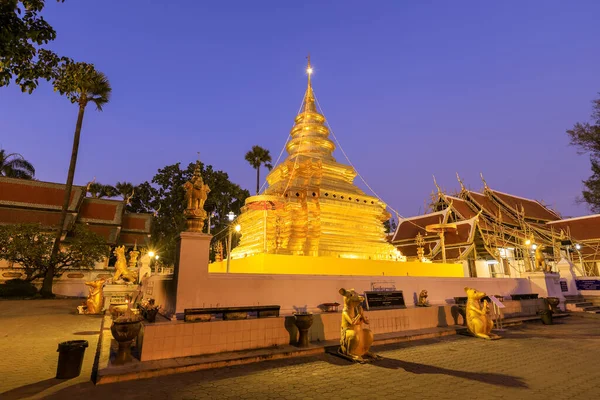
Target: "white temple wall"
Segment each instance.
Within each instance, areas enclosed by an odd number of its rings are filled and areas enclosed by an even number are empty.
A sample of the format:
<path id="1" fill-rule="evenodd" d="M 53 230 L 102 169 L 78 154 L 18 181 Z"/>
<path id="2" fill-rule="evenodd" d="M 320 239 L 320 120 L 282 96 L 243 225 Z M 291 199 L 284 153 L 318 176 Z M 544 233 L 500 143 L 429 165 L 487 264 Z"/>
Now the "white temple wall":
<path id="1" fill-rule="evenodd" d="M 453 298 L 466 296 L 464 287 L 473 287 L 488 294 L 506 296 L 516 293 L 533 293 L 528 279 L 514 278 L 501 279 L 487 278 L 451 278 L 417 277 L 343 276 L 231 274 L 206 273 L 203 277 L 191 282 L 182 282 L 190 289 L 183 291 L 179 288 L 180 294 L 185 291 L 187 308 L 268 305 L 280 305 L 282 314 L 290 314 L 297 309 L 318 312 L 320 304 L 337 302 L 343 303 L 342 297 L 339 293 L 339 288 L 353 288 L 360 292 L 371 290 L 373 285 L 403 290 L 406 306 L 414 306 L 420 291 L 424 289 L 428 291 L 430 304 L 442 305 L 454 303 Z M 173 298 L 179 295 L 174 291 L 175 286 L 159 276 L 152 276 L 147 281 L 152 287 L 151 294 L 144 290 L 145 297 L 153 297 L 169 313 L 173 313 Z M 178 315 L 185 310 L 175 307 Z"/>

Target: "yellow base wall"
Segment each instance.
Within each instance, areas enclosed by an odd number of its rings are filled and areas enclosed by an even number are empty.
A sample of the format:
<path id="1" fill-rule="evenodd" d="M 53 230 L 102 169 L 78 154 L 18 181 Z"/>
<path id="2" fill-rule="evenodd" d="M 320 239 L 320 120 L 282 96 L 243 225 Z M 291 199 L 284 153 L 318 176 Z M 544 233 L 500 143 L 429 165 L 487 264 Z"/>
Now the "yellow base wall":
<path id="1" fill-rule="evenodd" d="M 325 257 L 296 256 L 269 254 L 260 254 L 244 258 L 232 259 L 230 263 L 230 273 L 280 274 L 301 275 L 390 276 L 452 277 L 464 277 L 462 264 L 406 262 Z M 227 260 L 209 264 L 209 273 L 225 273 L 227 268 Z"/>

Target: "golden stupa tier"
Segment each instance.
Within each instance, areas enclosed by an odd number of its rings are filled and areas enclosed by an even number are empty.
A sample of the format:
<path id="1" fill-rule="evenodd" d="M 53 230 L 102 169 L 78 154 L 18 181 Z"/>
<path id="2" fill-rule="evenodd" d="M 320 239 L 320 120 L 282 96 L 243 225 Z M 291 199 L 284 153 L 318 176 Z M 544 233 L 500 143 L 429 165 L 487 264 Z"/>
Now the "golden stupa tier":
<path id="1" fill-rule="evenodd" d="M 288 158 L 273 169 L 267 177 L 268 186 L 263 195 L 248 197 L 237 222 L 241 225 L 241 238 L 239 246 L 232 251 L 232 259 L 263 253 L 311 256 L 322 256 L 379 260 L 399 260 L 402 255 L 387 241 L 383 223 L 391 217 L 386 211 L 386 205 L 374 197 L 367 195 L 353 183 L 356 173 L 353 167 L 336 162 L 332 154 L 336 146 L 329 138 L 329 130 L 325 125 L 325 117 L 317 112 L 310 77 L 310 68 L 309 64 L 309 80 L 301 112 L 295 119 L 295 124 L 291 131 L 291 138 L 286 147 Z"/>

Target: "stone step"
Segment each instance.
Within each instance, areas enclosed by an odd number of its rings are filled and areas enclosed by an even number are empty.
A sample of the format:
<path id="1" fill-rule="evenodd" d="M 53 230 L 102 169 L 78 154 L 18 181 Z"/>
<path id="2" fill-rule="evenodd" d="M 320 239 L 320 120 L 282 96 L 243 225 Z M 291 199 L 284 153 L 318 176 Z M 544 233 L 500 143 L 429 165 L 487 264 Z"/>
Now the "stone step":
<path id="1" fill-rule="evenodd" d="M 584 299 L 565 299 L 564 302 L 564 304 L 572 304 L 584 302 L 588 302 L 588 300 Z"/>
<path id="2" fill-rule="evenodd" d="M 593 312 L 600 311 L 600 306 L 592 306 L 590 307 L 584 307 L 583 310 L 587 312 Z"/>
<path id="3" fill-rule="evenodd" d="M 577 295 L 565 295 L 564 298 L 567 299 L 583 299 L 584 296 L 580 294 L 575 294 Z"/>

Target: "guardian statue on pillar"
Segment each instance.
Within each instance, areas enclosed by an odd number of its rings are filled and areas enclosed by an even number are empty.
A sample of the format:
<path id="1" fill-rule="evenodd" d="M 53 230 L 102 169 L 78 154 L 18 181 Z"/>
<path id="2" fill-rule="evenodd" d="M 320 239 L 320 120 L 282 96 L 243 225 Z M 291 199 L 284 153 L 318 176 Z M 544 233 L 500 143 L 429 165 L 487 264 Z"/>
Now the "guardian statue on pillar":
<path id="1" fill-rule="evenodd" d="M 200 165 L 198 161 L 192 179 L 184 184 L 186 203 L 186 208 L 184 212 L 186 219 L 187 232 L 202 232 L 204 221 L 207 217 L 207 213 L 204 209 L 204 205 L 210 190 L 209 186 L 203 182 L 203 180 L 200 174 Z"/>

